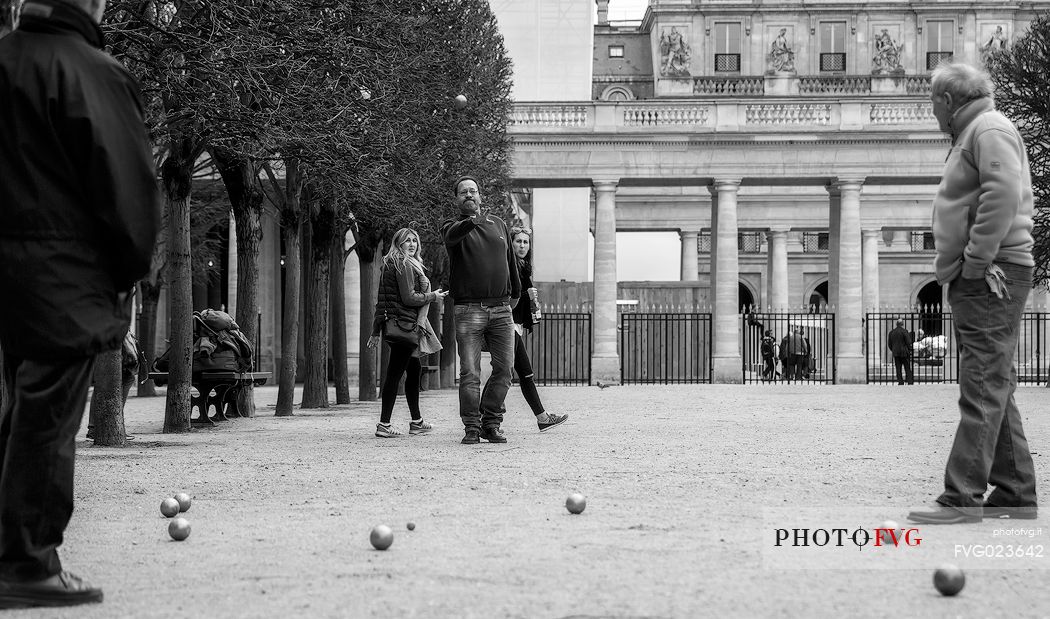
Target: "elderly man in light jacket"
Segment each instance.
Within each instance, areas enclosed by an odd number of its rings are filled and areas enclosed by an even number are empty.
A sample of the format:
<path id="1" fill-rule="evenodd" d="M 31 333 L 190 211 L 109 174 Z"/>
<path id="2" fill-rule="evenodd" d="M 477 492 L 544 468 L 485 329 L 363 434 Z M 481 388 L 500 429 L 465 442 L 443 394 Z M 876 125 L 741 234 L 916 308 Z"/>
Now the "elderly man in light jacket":
<path id="1" fill-rule="evenodd" d="M 1013 123 L 994 108 L 992 81 L 986 73 L 970 65 L 958 62 L 940 66 L 932 75 L 931 102 L 941 129 L 952 136 L 952 146 L 933 207 L 933 231 L 936 249 L 935 269 L 938 282 L 948 287 L 959 351 L 960 421 L 945 471 L 945 488 L 932 510 L 912 511 L 908 520 L 928 524 L 979 522 L 983 517 L 1035 519 L 1037 514 L 1034 465 L 1014 397 L 1017 379 L 1014 361 L 1023 310 L 1033 282 L 1033 197 L 1028 158 L 1023 140 Z M 994 489 L 985 500 L 984 496 L 990 484 Z"/>

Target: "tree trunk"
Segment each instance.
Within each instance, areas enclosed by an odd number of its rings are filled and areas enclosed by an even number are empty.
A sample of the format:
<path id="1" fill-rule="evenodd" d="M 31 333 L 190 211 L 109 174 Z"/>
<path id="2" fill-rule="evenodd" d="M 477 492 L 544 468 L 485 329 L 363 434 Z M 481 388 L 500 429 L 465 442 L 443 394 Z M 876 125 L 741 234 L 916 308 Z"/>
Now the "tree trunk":
<path id="1" fill-rule="evenodd" d="M 224 148 L 213 149 L 212 155 L 228 193 L 234 213 L 237 239 L 237 303 L 235 319 L 246 339 L 254 345 L 257 340 L 257 325 L 259 310 L 258 290 L 259 274 L 259 261 L 262 239 L 261 206 L 264 198 L 258 179 L 256 170 L 246 158 L 237 156 Z M 237 407 L 243 417 L 255 417 L 254 388 L 250 384 L 239 391 Z"/>
<path id="2" fill-rule="evenodd" d="M 278 400 L 276 405 L 275 416 L 293 416 L 293 410 L 295 379 L 297 371 L 297 351 L 299 322 L 300 266 L 301 254 L 300 241 L 302 216 L 301 215 L 301 196 L 303 188 L 303 179 L 299 171 L 298 160 L 291 157 L 284 160 L 285 166 L 285 193 L 281 213 L 281 223 L 284 242 L 284 288 L 282 292 L 281 351 Z"/>
<path id="3" fill-rule="evenodd" d="M 345 264 L 346 254 L 343 247 L 345 231 L 341 226 L 335 226 L 331 246 L 330 312 L 333 370 L 337 405 L 350 404 L 349 383 L 349 373 L 347 361 L 347 335 L 345 297 Z"/>
<path id="4" fill-rule="evenodd" d="M 3 356 L 2 349 L 0 349 L 0 407 L 2 407 L 6 391 L 5 384 L 3 368 Z"/>
<path id="5" fill-rule="evenodd" d="M 451 296 L 446 296 L 444 302 L 444 310 L 442 323 L 441 338 L 443 347 L 440 353 L 440 384 L 443 389 L 455 387 L 455 363 L 457 351 L 456 346 L 456 331 L 454 319 L 454 302 Z"/>
<path id="6" fill-rule="evenodd" d="M 139 282 L 140 312 L 137 331 L 140 348 L 145 356 L 147 368 L 151 371 L 156 357 L 157 315 L 161 287 L 144 280 Z M 138 383 L 137 392 L 138 397 L 155 397 L 157 393 L 155 383 L 151 380 L 146 380 Z M 139 377 L 140 381 L 147 377 Z"/>
<path id="7" fill-rule="evenodd" d="M 300 266 L 300 236 L 301 226 L 296 215 L 291 222 L 286 211 L 282 215 L 285 258 L 282 322 L 281 357 L 278 398 L 275 416 L 290 416 L 294 414 L 293 409 L 294 392 L 297 369 L 297 353 L 299 322 Z"/>
<path id="8" fill-rule="evenodd" d="M 191 145 L 187 138 L 174 141 L 170 152 L 160 168 L 167 200 L 168 220 L 168 252 L 170 348 L 167 393 L 163 432 L 168 433 L 190 431 L 190 412 L 192 357 L 192 292 L 189 201 L 193 160 Z"/>
<path id="9" fill-rule="evenodd" d="M 359 376 L 359 401 L 375 401 L 377 397 L 376 385 L 377 381 L 376 350 L 367 347 L 367 343 L 371 335 L 378 292 L 379 268 L 381 263 L 377 258 L 380 254 L 378 247 L 371 247 L 365 234 L 358 237 L 357 250 L 361 273 L 360 284 L 361 306 Z"/>
<path id="10" fill-rule="evenodd" d="M 124 401 L 122 371 L 122 349 L 103 352 L 97 355 L 93 375 L 94 388 L 92 394 L 89 411 L 89 425 L 93 426 L 94 446 L 124 446 L 126 442 L 126 434 L 124 420 Z"/>
<path id="11" fill-rule="evenodd" d="M 328 324 L 331 251 L 331 241 L 335 219 L 334 200 L 324 197 L 320 202 L 320 208 L 307 210 L 316 213 L 311 219 L 309 260 L 310 264 L 310 278 L 306 281 L 305 312 L 305 357 L 306 363 L 302 401 L 302 408 L 328 408 L 328 382 L 327 373 L 328 351 Z"/>

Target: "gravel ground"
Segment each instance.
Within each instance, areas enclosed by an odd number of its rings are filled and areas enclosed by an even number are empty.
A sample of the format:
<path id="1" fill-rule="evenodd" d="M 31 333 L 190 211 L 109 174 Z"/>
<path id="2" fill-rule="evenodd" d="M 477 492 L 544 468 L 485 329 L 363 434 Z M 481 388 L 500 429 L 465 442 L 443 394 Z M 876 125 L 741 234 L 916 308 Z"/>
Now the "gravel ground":
<path id="1" fill-rule="evenodd" d="M 433 391 L 422 394 L 423 414 L 437 426 L 430 435 L 385 440 L 373 438 L 378 402 L 300 411 L 292 418 L 272 417 L 276 388 L 257 389 L 258 416 L 182 435 L 161 434 L 164 397 L 128 400 L 127 427 L 138 438 L 125 448 L 93 448 L 82 434 L 78 442 L 77 505 L 62 551 L 65 566 L 105 588 L 105 604 L 62 610 L 9 612 L 10 617 L 717 617 L 1046 617 L 1050 612 L 1050 529 L 1046 515 L 1030 525 L 1043 528 L 1029 543 L 1045 545 L 1044 559 L 968 563 L 966 588 L 955 598 L 940 597 L 930 582 L 935 563 L 952 543 L 984 543 L 1008 521 L 921 529 L 924 548 L 895 548 L 896 565 L 880 565 L 870 550 L 774 548 L 775 530 L 782 527 L 879 526 L 886 517 L 902 522 L 909 508 L 929 504 L 938 492 L 957 417 L 955 386 L 712 386 L 548 387 L 540 391 L 549 410 L 570 413 L 570 422 L 541 435 L 516 388 L 508 399 L 507 444 L 462 445 L 455 391 Z M 1048 487 L 1050 424 L 1046 389 L 1028 387 L 1017 392 L 1042 489 Z M 193 494 L 191 537 L 185 542 L 170 541 L 159 503 L 179 490 Z M 369 530 L 380 522 L 392 526 L 396 541 L 385 553 L 370 548 Z M 574 490 L 588 496 L 584 514 L 569 515 L 563 501 Z M 406 433 L 408 415 L 402 399 L 394 419 Z"/>

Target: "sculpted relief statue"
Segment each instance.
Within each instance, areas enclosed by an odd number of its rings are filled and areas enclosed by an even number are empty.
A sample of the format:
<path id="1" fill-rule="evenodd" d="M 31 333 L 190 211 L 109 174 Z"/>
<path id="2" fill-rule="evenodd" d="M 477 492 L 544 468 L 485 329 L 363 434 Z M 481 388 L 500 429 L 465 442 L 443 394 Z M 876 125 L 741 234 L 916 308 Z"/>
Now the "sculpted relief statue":
<path id="1" fill-rule="evenodd" d="M 665 29 L 661 35 L 660 48 L 661 60 L 660 73 L 665 76 L 672 77 L 690 76 L 689 65 L 691 58 L 690 47 L 676 27 L 672 27 L 669 34 Z"/>
<path id="2" fill-rule="evenodd" d="M 770 73 L 781 73 L 785 72 L 792 73 L 796 71 L 793 60 L 794 54 L 789 45 L 786 37 L 787 29 L 782 27 L 771 45 L 771 49 L 768 59 L 768 69 Z"/>
<path id="3" fill-rule="evenodd" d="M 873 63 L 873 67 L 872 74 L 878 75 L 893 74 L 904 74 L 904 69 L 901 65 L 901 55 L 903 44 L 899 44 L 894 41 L 886 29 L 882 29 L 881 34 L 876 37 L 874 43 L 875 49 L 875 53 L 872 59 Z"/>
<path id="4" fill-rule="evenodd" d="M 982 59 L 986 64 L 993 54 L 1001 53 L 1006 51 L 1007 39 L 1002 26 L 999 24 L 993 34 L 980 46 Z"/>

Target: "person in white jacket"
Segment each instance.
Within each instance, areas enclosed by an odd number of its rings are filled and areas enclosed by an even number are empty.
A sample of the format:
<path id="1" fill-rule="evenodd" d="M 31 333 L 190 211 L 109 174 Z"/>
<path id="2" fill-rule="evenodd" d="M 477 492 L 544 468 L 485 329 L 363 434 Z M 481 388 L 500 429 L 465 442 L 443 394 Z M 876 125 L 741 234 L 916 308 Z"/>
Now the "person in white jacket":
<path id="1" fill-rule="evenodd" d="M 936 252 L 934 267 L 939 284 L 948 285 L 959 352 L 960 420 L 946 468 L 945 487 L 932 510 L 914 511 L 907 515 L 910 521 L 929 524 L 948 524 L 979 521 L 984 517 L 1037 518 L 1034 464 L 1014 398 L 1017 379 L 1014 364 L 1022 313 L 1033 283 L 1033 197 L 1027 153 L 1021 136 L 1012 122 L 994 108 L 992 79 L 984 72 L 960 61 L 939 66 L 932 75 L 931 100 L 940 128 L 952 137 L 952 145 L 933 207 L 933 230 Z M 990 484 L 995 487 L 985 500 L 984 496 Z"/>

